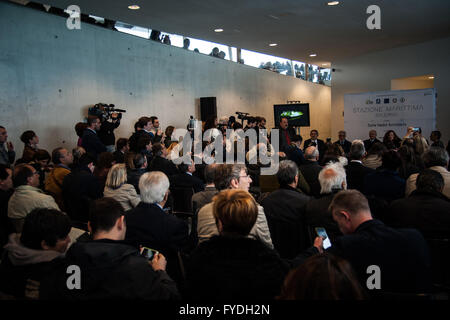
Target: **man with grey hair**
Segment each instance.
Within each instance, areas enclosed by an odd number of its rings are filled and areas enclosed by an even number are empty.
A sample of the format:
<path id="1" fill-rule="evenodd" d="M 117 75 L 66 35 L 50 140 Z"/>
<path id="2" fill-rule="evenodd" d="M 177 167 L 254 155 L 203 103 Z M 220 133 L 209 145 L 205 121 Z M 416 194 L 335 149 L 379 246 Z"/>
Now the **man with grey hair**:
<path id="1" fill-rule="evenodd" d="M 239 164 L 220 164 L 216 166 L 214 182 L 216 188 L 219 192 L 226 189 L 239 189 L 248 191 L 252 180 L 247 171 L 245 165 Z M 213 215 L 213 209 L 214 197 L 212 202 L 206 205 L 198 212 L 198 221 L 197 230 L 199 242 L 205 241 L 209 239 L 213 236 L 219 234 L 214 216 Z M 251 230 L 249 235 L 263 242 L 269 247 L 273 249 L 272 240 L 263 207 L 258 204 L 258 215 L 255 224 Z"/>
<path id="2" fill-rule="evenodd" d="M 351 145 L 349 153 L 349 157 L 350 161 L 345 167 L 346 174 L 348 186 L 348 189 L 356 189 L 363 192 L 364 180 L 366 175 L 376 171 L 363 165 L 362 161 L 366 153 L 363 141 L 359 140 L 354 140 Z"/>
<path id="3" fill-rule="evenodd" d="M 132 244 L 138 246 L 140 245 L 161 251 L 167 256 L 175 251 L 180 249 L 186 244 L 188 237 L 188 226 L 186 222 L 170 214 L 163 210 L 164 206 L 167 201 L 170 183 L 168 178 L 163 172 L 157 171 L 144 173 L 139 181 L 140 196 L 142 201 L 134 208 L 126 212 L 127 229 L 126 240 Z"/>
<path id="4" fill-rule="evenodd" d="M 273 242 L 275 248 L 282 258 L 291 259 L 306 248 L 309 244 L 308 242 L 306 225 L 304 224 L 303 219 L 306 204 L 311 198 L 303 193 L 298 189 L 298 185 L 301 174 L 298 169 L 296 163 L 290 160 L 284 160 L 280 162 L 277 177 L 280 187 L 262 200 L 261 204 L 266 215 Z"/>
<path id="5" fill-rule="evenodd" d="M 320 182 L 321 187 L 320 198 L 316 199 L 313 199 L 306 204 L 305 213 L 305 223 L 312 228 L 317 227 L 324 227 L 326 230 L 332 242 L 335 238 L 341 234 L 337 225 L 333 219 L 331 213 L 327 210 L 335 194 L 346 189 L 346 178 L 345 171 L 341 164 L 337 162 L 338 163 L 331 163 L 327 165 L 320 171 L 318 179 Z"/>
<path id="6" fill-rule="evenodd" d="M 444 180 L 444 187 L 442 192 L 445 196 L 450 197 L 450 172 L 448 171 L 449 155 L 446 150 L 438 147 L 432 147 L 422 155 L 422 159 L 426 168 L 439 172 L 442 176 Z M 417 173 L 409 176 L 406 182 L 405 196 L 409 196 L 416 188 L 416 182 L 418 175 Z"/>
<path id="7" fill-rule="evenodd" d="M 320 197 L 320 185 L 318 179 L 319 172 L 323 169 L 319 164 L 319 150 L 315 146 L 311 146 L 306 148 L 304 156 L 307 163 L 300 166 L 299 168 L 303 176 L 310 187 L 311 192 L 310 192 L 312 196 L 316 197 Z"/>
<path id="8" fill-rule="evenodd" d="M 373 145 L 374 144 L 378 142 L 379 143 L 381 143 L 381 141 L 377 139 L 377 134 L 376 130 L 370 130 L 369 133 L 369 139 L 363 141 L 365 149 L 365 150 L 369 151 L 370 149 Z"/>
<path id="9" fill-rule="evenodd" d="M 338 132 L 338 135 L 339 139 L 333 143 L 340 146 L 341 146 L 344 151 L 346 155 L 350 152 L 350 148 L 352 143 L 346 139 L 346 131 L 342 130 Z"/>

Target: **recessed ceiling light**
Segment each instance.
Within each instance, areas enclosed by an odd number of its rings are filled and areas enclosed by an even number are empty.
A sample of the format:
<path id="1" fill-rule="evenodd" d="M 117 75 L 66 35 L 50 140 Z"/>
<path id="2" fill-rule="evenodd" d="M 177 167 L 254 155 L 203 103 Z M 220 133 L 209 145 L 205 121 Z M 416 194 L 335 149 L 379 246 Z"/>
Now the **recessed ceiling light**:
<path id="1" fill-rule="evenodd" d="M 323 63 L 322 66 L 327 66 L 328 64 L 327 63 Z"/>
<path id="2" fill-rule="evenodd" d="M 316 57 L 318 55 L 314 53 L 309 55 L 311 57 Z"/>
<path id="3" fill-rule="evenodd" d="M 277 43 L 271 43 L 268 45 L 272 47 L 277 46 Z"/>
<path id="4" fill-rule="evenodd" d="M 335 6 L 339 4 L 341 2 L 337 1 L 331 1 L 326 4 L 329 6 Z"/>
<path id="5" fill-rule="evenodd" d="M 434 79 L 434 76 L 429 76 L 428 79 Z"/>
<path id="6" fill-rule="evenodd" d="M 224 30 L 220 28 L 218 29 L 213 30 L 216 32 L 223 32 Z"/>
<path id="7" fill-rule="evenodd" d="M 136 5 L 130 5 L 127 7 L 131 10 L 136 10 L 140 9 L 140 6 Z"/>

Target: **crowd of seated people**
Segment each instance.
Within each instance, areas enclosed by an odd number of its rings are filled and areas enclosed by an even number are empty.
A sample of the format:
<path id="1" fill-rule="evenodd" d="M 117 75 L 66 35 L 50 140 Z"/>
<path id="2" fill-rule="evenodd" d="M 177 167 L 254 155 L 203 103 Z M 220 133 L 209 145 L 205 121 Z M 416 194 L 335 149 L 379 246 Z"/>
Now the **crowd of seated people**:
<path id="1" fill-rule="evenodd" d="M 279 119 L 279 150 L 274 150 L 270 135 L 258 141 L 253 150 L 246 142 L 243 163 L 224 163 L 226 159 L 239 159 L 236 148 L 239 135 L 233 135 L 235 141 L 223 143 L 223 150 L 209 151 L 226 127 L 244 131 L 265 129 L 265 118 L 251 118 L 245 129 L 240 123 L 211 119 L 205 129 L 216 129 L 203 144 L 203 154 L 196 154 L 194 145 L 190 151 L 182 150 L 182 144 L 166 135 L 174 131 L 173 125 L 164 131 L 157 117 L 140 116 L 130 137 L 118 139 L 113 153 L 99 140 L 100 118 L 90 115 L 86 124 L 75 125 L 78 140 L 73 150 L 58 145 L 51 153 L 38 147 L 39 139 L 34 131 L 28 129 L 20 137 L 24 144 L 23 156 L 16 160 L 14 147 L 8 140 L 6 129 L 0 126 L 0 237 L 1 243 L 0 296 L 12 299 L 127 299 L 221 301 L 229 299 L 300 300 L 383 299 L 391 295 L 430 296 L 439 290 L 449 293 L 448 272 L 448 256 L 450 232 L 450 191 L 449 155 L 440 139 L 440 131 L 433 131 L 430 144 L 417 129 L 408 128 L 403 140 L 389 130 L 381 142 L 373 129 L 369 133 L 369 139 L 348 141 L 344 130 L 339 132 L 339 141 L 320 140 L 318 131 L 313 129 L 306 141 L 290 127 L 287 118 Z M 263 170 L 271 166 L 263 160 L 276 155 L 280 161 L 270 191 L 262 192 L 268 180 L 259 180 Z M 81 290 L 69 290 L 67 267 L 72 265 L 80 266 L 81 271 Z M 381 282 L 369 287 L 367 268 L 376 265 L 381 271 Z M 432 246 L 437 241 L 446 242 L 441 252 Z M 190 160 L 181 164 L 175 161 L 179 155 Z M 317 228 L 324 228 L 328 236 L 318 235 Z"/>

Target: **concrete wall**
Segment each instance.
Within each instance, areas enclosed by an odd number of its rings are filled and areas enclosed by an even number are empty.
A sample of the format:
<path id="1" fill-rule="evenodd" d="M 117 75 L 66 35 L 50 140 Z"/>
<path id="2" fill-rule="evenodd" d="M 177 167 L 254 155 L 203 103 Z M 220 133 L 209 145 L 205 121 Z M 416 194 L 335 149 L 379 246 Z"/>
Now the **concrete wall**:
<path id="1" fill-rule="evenodd" d="M 116 137 L 130 137 L 135 121 L 142 115 L 157 115 L 164 128 L 169 125 L 185 128 L 191 114 L 199 118 L 199 97 L 217 96 L 218 116 L 229 116 L 238 111 L 264 116 L 268 122 L 268 128 L 273 126 L 273 105 L 292 100 L 299 100 L 310 103 L 311 126 L 319 130 L 323 139 L 330 135 L 330 111 L 331 91 L 328 87 L 219 59 L 150 41 L 125 34 L 82 23 L 81 30 L 68 30 L 64 18 L 8 3 L 0 2 L 0 110 L 2 114 L 0 124 L 6 128 L 20 158 L 23 147 L 19 139 L 20 134 L 27 129 L 33 129 L 40 138 L 40 147 L 50 151 L 57 146 L 75 147 L 77 139 L 74 129 L 75 123 L 82 120 L 87 114 L 87 108 L 98 102 L 113 103 L 118 108 L 126 109 L 121 126 L 116 131 Z M 309 137 L 309 128 L 301 128 L 301 135 Z"/>
<path id="2" fill-rule="evenodd" d="M 426 75 L 430 74 L 434 75 L 434 83 L 438 96 L 436 104 L 436 129 L 441 131 L 445 145 L 450 138 L 450 92 L 449 88 L 450 78 L 450 38 L 446 38 L 414 45 L 401 47 L 365 55 L 342 61 L 333 62 L 333 67 L 337 70 L 332 74 L 331 129 L 333 138 L 337 138 L 337 134 L 344 126 L 344 94 L 365 92 L 391 90 L 391 79 Z M 401 137 L 405 133 L 396 133 Z"/>

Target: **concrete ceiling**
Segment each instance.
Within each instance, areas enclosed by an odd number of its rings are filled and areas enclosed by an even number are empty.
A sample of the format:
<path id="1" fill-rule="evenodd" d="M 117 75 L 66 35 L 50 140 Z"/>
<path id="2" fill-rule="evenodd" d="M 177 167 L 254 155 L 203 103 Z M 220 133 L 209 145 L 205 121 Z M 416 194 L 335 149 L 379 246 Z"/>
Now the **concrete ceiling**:
<path id="1" fill-rule="evenodd" d="M 47 0 L 39 2 L 66 9 L 69 5 L 76 4 L 81 8 L 82 13 L 94 15 L 143 27 L 215 42 L 223 44 L 319 65 L 372 52 L 444 37 L 450 37 L 450 0 L 342 0 L 338 6 L 328 6 L 326 0 L 148 0 Z M 370 15 L 366 13 L 367 7 L 374 4 L 381 8 L 381 30 L 369 30 L 366 26 L 366 21 Z M 140 5 L 140 10 L 130 10 L 126 7 L 133 4 Z M 213 31 L 217 28 L 225 29 L 221 34 Z M 278 43 L 277 47 L 268 47 L 269 43 Z M 318 57 L 308 57 L 312 53 L 316 53 Z"/>

